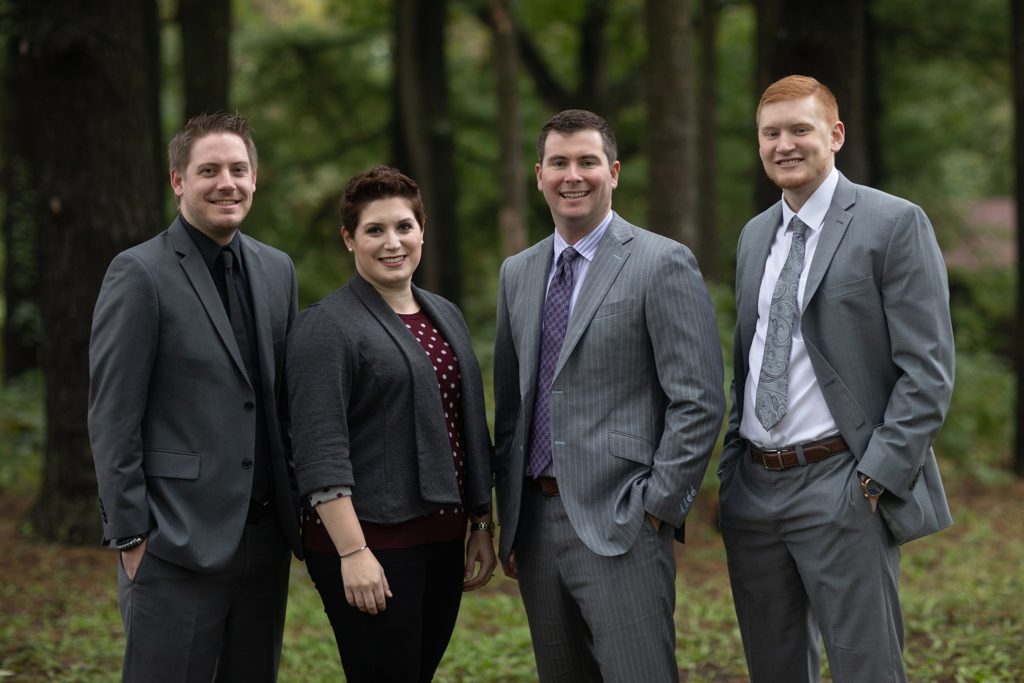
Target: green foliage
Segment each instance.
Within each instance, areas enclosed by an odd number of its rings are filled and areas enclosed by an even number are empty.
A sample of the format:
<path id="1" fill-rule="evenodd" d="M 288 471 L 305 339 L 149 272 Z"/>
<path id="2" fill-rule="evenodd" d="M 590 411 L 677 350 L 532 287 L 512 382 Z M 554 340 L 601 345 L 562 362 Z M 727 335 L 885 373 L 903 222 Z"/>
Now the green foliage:
<path id="1" fill-rule="evenodd" d="M 42 408 L 43 383 L 40 375 L 36 373 L 28 375 L 0 388 L 0 494 L 12 490 L 22 490 L 36 487 L 40 479 L 44 420 Z"/>
<path id="2" fill-rule="evenodd" d="M 957 353 L 956 380 L 947 419 L 935 446 L 939 458 L 945 467 L 955 471 L 957 478 L 971 478 L 988 482 L 1004 480 L 1009 476 L 1008 466 L 1014 435 L 1015 386 L 1011 355 L 1016 338 L 1014 327 L 1015 313 L 1013 308 L 1015 280 L 1014 274 L 1007 270 L 968 271 L 957 269 L 949 273 L 952 313 Z"/>

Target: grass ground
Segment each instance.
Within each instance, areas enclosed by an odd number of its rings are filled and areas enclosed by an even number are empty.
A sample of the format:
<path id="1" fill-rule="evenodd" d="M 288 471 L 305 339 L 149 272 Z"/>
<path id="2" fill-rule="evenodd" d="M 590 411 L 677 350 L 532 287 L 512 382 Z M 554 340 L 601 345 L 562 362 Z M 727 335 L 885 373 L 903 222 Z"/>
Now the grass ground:
<path id="1" fill-rule="evenodd" d="M 1024 481 L 1009 485 L 953 487 L 951 504 L 958 522 L 952 529 L 904 548 L 902 581 L 908 645 L 906 656 L 909 679 L 915 683 L 1024 683 Z M 96 683 L 117 681 L 122 637 L 116 602 L 114 554 L 100 549 L 64 547 L 27 541 L 15 535 L 15 524 L 30 504 L 30 495 L 0 491 L 0 680 Z M 677 653 L 682 682 L 740 683 L 746 678 L 720 538 L 712 527 L 714 500 L 703 496 L 688 526 L 688 545 L 679 547 Z M 436 678 L 441 682 L 522 682 L 535 680 L 529 636 L 515 582 L 497 576 L 487 588 L 466 597 L 454 637 Z M 333 639 L 317 596 L 300 562 L 293 565 L 287 626 L 280 680 L 284 683 L 343 681 Z"/>

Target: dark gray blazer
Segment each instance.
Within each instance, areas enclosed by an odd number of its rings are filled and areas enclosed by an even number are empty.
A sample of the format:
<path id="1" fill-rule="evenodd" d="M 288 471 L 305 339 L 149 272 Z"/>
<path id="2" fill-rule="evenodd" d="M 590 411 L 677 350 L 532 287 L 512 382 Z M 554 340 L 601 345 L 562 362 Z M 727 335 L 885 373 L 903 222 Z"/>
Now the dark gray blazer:
<path id="1" fill-rule="evenodd" d="M 381 524 L 394 524 L 431 513 L 441 506 L 461 503 L 436 375 L 431 362 L 407 327 L 369 283 L 357 275 L 350 282 L 299 314 L 288 340 L 286 369 L 298 485 L 302 496 L 328 486 L 352 486 L 354 507 L 360 520 Z M 470 511 L 488 508 L 491 497 L 490 439 L 486 423 L 481 373 L 464 319 L 455 304 L 413 285 L 414 297 L 454 350 L 461 372 L 463 434 L 466 459 L 466 506 Z"/>
<path id="2" fill-rule="evenodd" d="M 207 265 L 178 218 L 165 232 L 118 255 L 109 266 L 95 306 L 90 343 L 90 393 L 88 423 L 99 488 L 104 538 L 108 540 L 148 531 L 147 551 L 171 563 L 202 573 L 224 568 L 235 553 L 245 525 L 252 482 L 255 432 L 254 391 L 249 381 L 230 323 Z M 287 540 L 295 552 L 301 552 L 296 507 L 278 401 L 286 335 L 297 311 L 297 286 L 293 263 L 285 253 L 241 235 L 252 300 L 277 515 Z"/>
<path id="3" fill-rule="evenodd" d="M 691 251 L 677 242 L 631 225 L 616 214 L 602 239 L 577 297 L 555 369 L 550 398 L 553 467 L 568 516 L 578 536 L 595 553 L 606 556 L 622 555 L 633 546 L 647 512 L 678 529 L 691 508 L 721 428 L 725 405 L 720 342 L 712 304 Z M 501 269 L 495 351 L 495 467 L 499 520 L 502 525 L 499 555 L 506 561 L 513 548 L 520 510 L 537 377 L 544 301 L 553 254 L 552 236 L 506 260 Z"/>
<path id="4" fill-rule="evenodd" d="M 854 184 L 841 175 L 809 270 L 800 325 L 814 371 L 832 416 L 862 468 L 887 489 L 879 504 L 890 530 L 899 543 L 941 530 L 952 523 L 932 444 L 945 418 L 953 387 L 954 353 L 945 265 L 929 221 L 919 206 L 874 189 Z M 781 224 L 781 202 L 750 221 L 741 234 L 738 247 L 736 285 L 737 313 L 731 414 L 718 476 L 726 483 L 737 458 L 744 457 L 747 446 L 739 434 L 749 351 L 757 319 L 758 292 L 776 228 Z"/>

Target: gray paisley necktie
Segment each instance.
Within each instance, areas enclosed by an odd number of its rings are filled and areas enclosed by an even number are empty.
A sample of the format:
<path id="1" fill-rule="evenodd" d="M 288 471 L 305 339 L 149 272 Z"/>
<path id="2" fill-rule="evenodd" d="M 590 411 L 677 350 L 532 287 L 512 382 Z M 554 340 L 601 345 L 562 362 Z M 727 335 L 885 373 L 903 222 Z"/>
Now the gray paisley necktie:
<path id="1" fill-rule="evenodd" d="M 755 399 L 755 413 L 762 426 L 767 430 L 773 428 L 787 413 L 789 378 L 789 366 L 794 326 L 799 316 L 798 289 L 804 261 L 806 225 L 795 214 L 788 225 L 793 231 L 791 247 L 773 292 L 766 335 L 764 352 Z"/>

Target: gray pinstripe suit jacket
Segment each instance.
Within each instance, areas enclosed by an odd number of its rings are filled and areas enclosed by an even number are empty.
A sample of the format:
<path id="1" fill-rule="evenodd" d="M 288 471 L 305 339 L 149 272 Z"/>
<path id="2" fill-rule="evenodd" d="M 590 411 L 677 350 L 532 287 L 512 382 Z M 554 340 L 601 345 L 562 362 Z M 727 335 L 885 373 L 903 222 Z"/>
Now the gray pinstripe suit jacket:
<path id="1" fill-rule="evenodd" d="M 918 205 L 868 187 L 853 184 L 841 174 L 808 275 L 801 318 L 802 332 L 814 371 L 831 414 L 863 471 L 887 488 L 878 504 L 894 537 L 900 544 L 945 528 L 952 522 L 932 445 L 945 417 L 953 387 L 954 353 L 945 265 L 929 221 Z M 735 342 L 733 404 L 718 473 L 724 483 L 748 447 L 739 434 L 749 351 L 757 319 L 758 293 L 775 230 L 781 222 L 781 203 L 750 220 L 741 234 L 737 254 L 737 324 Z"/>
<path id="2" fill-rule="evenodd" d="M 686 246 L 631 225 L 616 214 L 601 242 L 577 298 L 562 347 L 551 389 L 551 404 L 553 468 L 570 521 L 583 542 L 596 553 L 607 556 L 621 555 L 633 545 L 647 512 L 677 528 L 681 526 L 699 488 L 722 423 L 724 404 L 721 351 L 714 310 L 694 258 Z M 502 531 L 498 552 L 505 561 L 513 548 L 521 499 L 536 383 L 544 299 L 553 250 L 552 236 L 506 260 L 501 269 L 494 367 L 497 502 Z"/>

